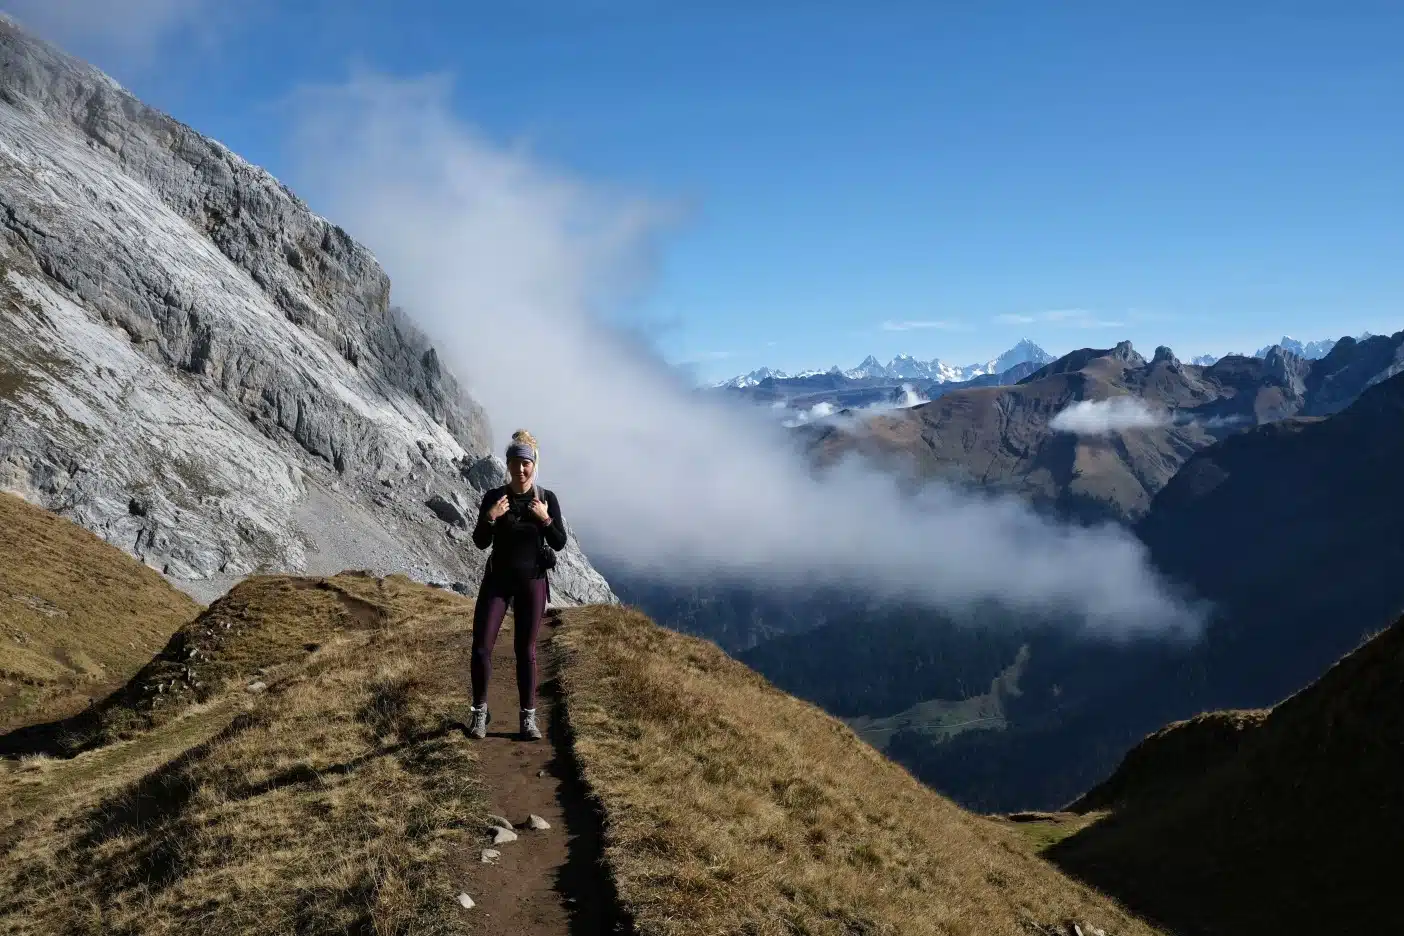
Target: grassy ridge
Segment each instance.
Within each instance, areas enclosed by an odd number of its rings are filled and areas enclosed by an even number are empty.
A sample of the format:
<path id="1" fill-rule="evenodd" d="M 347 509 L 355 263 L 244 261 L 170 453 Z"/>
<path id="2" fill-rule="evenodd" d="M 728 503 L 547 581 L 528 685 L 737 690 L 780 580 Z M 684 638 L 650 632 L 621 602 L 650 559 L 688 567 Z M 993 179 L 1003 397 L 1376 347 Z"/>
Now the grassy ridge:
<path id="1" fill-rule="evenodd" d="M 26 935 L 110 933 L 456 933 L 469 931 L 466 916 L 456 902 L 453 872 L 484 812 L 471 745 L 443 714 L 463 699 L 464 623 L 472 602 L 404 580 L 345 575 L 326 580 L 254 579 L 237 587 L 171 644 L 204 648 L 193 688 L 155 693 L 161 704 L 140 709 L 151 697 L 155 662 L 122 693 L 105 719 L 124 728 L 69 760 L 39 756 L 0 762 L 0 932 Z M 236 619 L 243 628 L 219 647 L 208 638 Z M 252 679 L 266 688 L 248 691 Z"/>
<path id="2" fill-rule="evenodd" d="M 714 933 L 775 934 L 1068 934 L 1074 921 L 1086 932 L 1149 934 L 1155 931 L 1033 855 L 1015 830 L 964 812 L 882 757 L 840 722 L 776 689 L 710 644 L 664 630 L 631 609 L 593 607 L 567 611 L 556 637 L 571 734 L 584 777 L 602 805 L 606 824 L 606 856 L 623 903 L 644 936 Z"/>
<path id="3" fill-rule="evenodd" d="M 67 717 L 123 683 L 155 654 L 177 628 L 193 619 L 202 608 L 151 570 L 82 528 L 4 492 L 0 495 L 0 629 L 0 732 L 27 724 Z"/>
<path id="4" fill-rule="evenodd" d="M 1178 725 L 1153 735 L 1127 758 L 1120 771 L 1081 801 L 1078 808 L 1114 806 L 1113 813 L 1051 847 L 1044 853 L 1065 868 L 1188 936 L 1232 933 L 1247 936 L 1276 936 L 1283 933 L 1398 931 L 1396 896 L 1404 801 L 1404 619 L 1342 659 L 1315 683 L 1265 713 L 1226 713 Z M 1193 765 L 1168 782 L 1151 767 L 1176 763 Z"/>

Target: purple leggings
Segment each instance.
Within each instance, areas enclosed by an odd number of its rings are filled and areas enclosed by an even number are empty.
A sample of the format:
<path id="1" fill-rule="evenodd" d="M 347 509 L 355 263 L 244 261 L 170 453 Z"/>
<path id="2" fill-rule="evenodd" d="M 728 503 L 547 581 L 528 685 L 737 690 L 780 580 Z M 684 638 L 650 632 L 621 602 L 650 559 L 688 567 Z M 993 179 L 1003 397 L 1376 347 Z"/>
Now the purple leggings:
<path id="1" fill-rule="evenodd" d="M 473 705 L 483 705 L 486 701 L 492 666 L 492 652 L 509 604 L 514 610 L 514 645 L 520 706 L 525 709 L 535 708 L 536 691 L 536 641 L 548 597 L 548 582 L 545 577 L 527 580 L 502 579 L 489 575 L 484 579 L 475 603 L 471 667 Z"/>

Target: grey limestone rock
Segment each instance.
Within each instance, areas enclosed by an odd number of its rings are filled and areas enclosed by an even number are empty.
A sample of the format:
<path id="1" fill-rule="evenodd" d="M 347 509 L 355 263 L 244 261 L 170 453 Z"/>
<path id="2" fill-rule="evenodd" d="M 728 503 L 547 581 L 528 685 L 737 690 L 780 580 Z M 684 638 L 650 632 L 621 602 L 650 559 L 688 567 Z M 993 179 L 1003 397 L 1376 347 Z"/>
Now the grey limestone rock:
<path id="1" fill-rule="evenodd" d="M 466 518 L 461 508 L 451 498 L 447 498 L 441 495 L 435 495 L 426 502 L 426 506 L 445 523 L 461 527 L 466 525 Z"/>
<path id="2" fill-rule="evenodd" d="M 470 545 L 451 539 L 424 509 L 429 491 L 465 521 L 493 468 L 487 415 L 461 388 L 408 316 L 391 304 L 391 283 L 372 255 L 340 228 L 317 215 L 277 180 L 216 142 L 140 102 L 103 74 L 27 34 L 0 15 L 0 486 L 79 522 L 209 600 L 243 575 L 257 571 L 328 573 L 355 567 L 427 580 L 476 581 L 486 557 Z M 552 580 L 558 603 L 615 600 L 607 584 L 572 543 Z"/>

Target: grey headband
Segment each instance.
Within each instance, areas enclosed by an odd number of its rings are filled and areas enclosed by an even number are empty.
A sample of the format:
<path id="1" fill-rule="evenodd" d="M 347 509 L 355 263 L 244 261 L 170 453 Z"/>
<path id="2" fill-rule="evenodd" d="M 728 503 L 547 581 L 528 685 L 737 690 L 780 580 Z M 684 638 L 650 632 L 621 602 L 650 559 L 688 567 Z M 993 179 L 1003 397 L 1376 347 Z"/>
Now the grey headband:
<path id="1" fill-rule="evenodd" d="M 537 459 L 535 448 L 525 443 L 519 442 L 515 442 L 509 445 L 506 455 L 508 459 L 517 458 L 529 461 L 535 463 Z"/>

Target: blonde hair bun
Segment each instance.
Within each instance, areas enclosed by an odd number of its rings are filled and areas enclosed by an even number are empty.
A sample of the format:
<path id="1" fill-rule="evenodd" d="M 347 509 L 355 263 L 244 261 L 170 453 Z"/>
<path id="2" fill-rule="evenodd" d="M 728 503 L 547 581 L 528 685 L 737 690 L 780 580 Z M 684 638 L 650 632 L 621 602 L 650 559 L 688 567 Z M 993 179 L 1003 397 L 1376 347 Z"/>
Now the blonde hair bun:
<path id="1" fill-rule="evenodd" d="M 507 451 L 509 460 L 515 454 L 530 458 L 533 463 L 538 462 L 539 458 L 539 452 L 537 442 L 530 432 L 524 429 L 520 429 L 512 434 L 512 441 L 509 445 Z M 529 452 L 529 457 L 525 454 Z"/>

